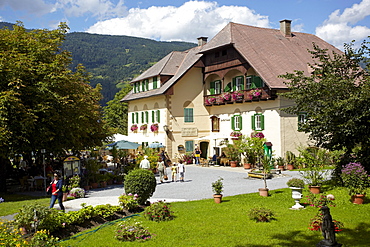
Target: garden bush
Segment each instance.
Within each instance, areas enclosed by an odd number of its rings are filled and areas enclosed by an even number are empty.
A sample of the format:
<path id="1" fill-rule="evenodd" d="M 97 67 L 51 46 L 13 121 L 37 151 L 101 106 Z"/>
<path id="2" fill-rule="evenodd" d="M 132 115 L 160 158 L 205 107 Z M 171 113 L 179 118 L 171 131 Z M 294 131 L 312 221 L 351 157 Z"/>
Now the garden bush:
<path id="1" fill-rule="evenodd" d="M 129 212 L 133 212 L 137 210 L 139 206 L 138 201 L 138 195 L 136 194 L 134 195 L 130 193 L 128 194 L 124 193 L 120 196 L 119 197 L 119 205 L 124 209 L 128 210 Z"/>
<path id="2" fill-rule="evenodd" d="M 126 194 L 132 193 L 130 194 L 135 194 L 139 195 L 138 199 L 138 203 L 142 205 L 152 196 L 155 191 L 156 187 L 156 181 L 155 176 L 152 171 L 147 170 L 143 169 L 136 169 L 129 172 L 127 176 L 126 174 L 124 186 Z"/>
<path id="3" fill-rule="evenodd" d="M 174 218 L 173 213 L 174 212 L 170 210 L 171 206 L 170 203 L 167 203 L 162 201 L 158 201 L 158 202 L 153 203 L 149 206 L 145 208 L 144 213 L 144 217 L 149 220 L 158 222 L 161 221 L 168 221 L 173 219 Z"/>
<path id="4" fill-rule="evenodd" d="M 152 236 L 150 232 L 139 222 L 134 220 L 127 220 L 122 223 L 118 224 L 118 225 L 116 229 L 116 239 L 120 240 L 121 241 L 144 241 L 150 239 Z"/>
<path id="5" fill-rule="evenodd" d="M 269 209 L 261 207 L 257 208 L 252 208 L 249 212 L 249 218 L 258 222 L 268 222 L 275 218 L 275 214 Z"/>

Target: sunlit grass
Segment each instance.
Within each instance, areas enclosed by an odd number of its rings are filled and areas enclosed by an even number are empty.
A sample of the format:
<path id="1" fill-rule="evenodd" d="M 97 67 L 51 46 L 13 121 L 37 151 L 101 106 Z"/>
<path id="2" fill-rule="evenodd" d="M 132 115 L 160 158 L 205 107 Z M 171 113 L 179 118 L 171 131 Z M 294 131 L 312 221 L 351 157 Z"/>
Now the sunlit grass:
<path id="1" fill-rule="evenodd" d="M 37 197 L 25 195 L 15 194 L 2 194 L 1 196 L 5 201 L 1 203 L 0 204 L 0 216 L 4 216 L 13 214 L 18 212 L 20 208 L 24 205 L 36 202 L 42 205 L 48 206 L 50 201 L 50 197 Z"/>
<path id="2" fill-rule="evenodd" d="M 196 201 L 171 203 L 176 216 L 172 221 L 158 223 L 145 220 L 143 217 L 137 217 L 155 235 L 153 239 L 139 244 L 141 246 L 315 246 L 322 238 L 321 233 L 308 230 L 309 221 L 316 213 L 318 209 L 308 206 L 303 210 L 298 211 L 288 209 L 295 204 L 289 188 L 271 191 L 271 197 L 260 197 L 257 193 L 227 197 L 224 198 L 222 204 L 214 204 L 213 199 Z M 337 241 L 345 246 L 367 246 L 370 241 L 370 212 L 370 201 L 363 205 L 354 205 L 350 201 L 346 190 L 341 188 L 331 189 L 327 187 L 326 193 L 335 194 L 337 206 L 331 208 L 332 217 L 344 223 L 344 231 L 337 234 Z M 61 242 L 63 246 L 139 246 L 134 242 L 120 242 L 114 239 L 114 232 L 115 226 L 108 226 L 89 234 L 85 234 L 75 239 Z M 255 207 L 265 207 L 273 210 L 277 219 L 269 223 L 257 223 L 250 220 L 247 215 L 249 210 Z M 304 194 L 309 194 L 306 190 Z"/>

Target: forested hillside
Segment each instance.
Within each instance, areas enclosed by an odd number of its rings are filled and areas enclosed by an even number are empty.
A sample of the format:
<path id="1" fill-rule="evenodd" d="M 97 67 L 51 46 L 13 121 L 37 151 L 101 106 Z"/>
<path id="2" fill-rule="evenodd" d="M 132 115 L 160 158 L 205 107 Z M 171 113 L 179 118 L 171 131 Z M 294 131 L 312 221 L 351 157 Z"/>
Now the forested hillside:
<path id="1" fill-rule="evenodd" d="M 92 73 L 91 85 L 94 86 L 98 83 L 102 84 L 103 88 L 102 93 L 104 98 L 101 103 L 104 105 L 109 101 L 113 99 L 118 90 L 117 85 L 121 82 L 126 83 L 141 73 L 166 55 L 172 51 L 182 51 L 194 47 L 196 43 L 176 42 L 161 42 L 148 39 L 125 36 L 121 36 L 101 35 L 78 32 L 68 33 L 62 48 L 71 52 L 73 59 L 73 67 L 79 63 L 83 64 L 86 68 L 88 72 Z M 11 27 L 13 24 L 1 22 L 0 28 L 7 27 Z"/>

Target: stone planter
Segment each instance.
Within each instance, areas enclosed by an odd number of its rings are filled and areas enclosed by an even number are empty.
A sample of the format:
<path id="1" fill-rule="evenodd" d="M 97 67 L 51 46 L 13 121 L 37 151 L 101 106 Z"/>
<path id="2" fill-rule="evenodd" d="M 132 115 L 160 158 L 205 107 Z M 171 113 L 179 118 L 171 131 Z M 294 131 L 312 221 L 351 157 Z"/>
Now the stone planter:
<path id="1" fill-rule="evenodd" d="M 295 209 L 295 210 L 304 208 L 305 207 L 300 204 L 300 200 L 301 200 L 303 196 L 302 191 L 303 188 L 295 187 L 290 187 L 290 188 L 292 191 L 292 197 L 295 201 L 295 205 L 290 208 L 291 209 Z"/>

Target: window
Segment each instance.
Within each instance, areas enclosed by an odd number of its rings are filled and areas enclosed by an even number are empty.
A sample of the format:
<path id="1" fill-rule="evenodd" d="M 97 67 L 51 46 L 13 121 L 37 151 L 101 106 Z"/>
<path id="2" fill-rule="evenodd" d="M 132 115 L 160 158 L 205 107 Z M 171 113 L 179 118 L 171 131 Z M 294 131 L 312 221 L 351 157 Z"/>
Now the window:
<path id="1" fill-rule="evenodd" d="M 307 123 L 307 113 L 305 112 L 300 112 L 298 115 L 298 129 L 299 131 L 302 130 L 303 126 Z"/>
<path id="2" fill-rule="evenodd" d="M 219 80 L 217 80 L 210 83 L 210 93 L 211 95 L 216 94 L 220 94 L 221 92 L 221 81 Z"/>
<path id="3" fill-rule="evenodd" d="M 261 131 L 264 130 L 264 116 L 265 115 L 257 113 L 259 114 L 254 114 L 252 117 L 252 129 L 257 131 Z"/>
<path id="4" fill-rule="evenodd" d="M 242 130 L 242 119 L 241 115 L 237 114 L 237 115 L 232 116 L 231 121 L 231 128 L 234 130 Z"/>
<path id="5" fill-rule="evenodd" d="M 157 89 L 158 85 L 157 84 L 157 77 L 153 77 L 153 89 Z"/>
<path id="6" fill-rule="evenodd" d="M 222 56 L 226 56 L 227 54 L 227 50 L 222 50 Z"/>
<path id="7" fill-rule="evenodd" d="M 233 79 L 233 91 L 242 90 L 244 90 L 244 78 L 243 76 L 239 76 L 234 78 Z"/>
<path id="8" fill-rule="evenodd" d="M 252 87 L 252 76 L 247 76 L 246 79 L 246 89 L 251 89 Z"/>
<path id="9" fill-rule="evenodd" d="M 140 82 L 135 82 L 134 85 L 134 93 L 139 93 L 140 91 Z"/>
<path id="10" fill-rule="evenodd" d="M 212 132 L 218 132 L 220 131 L 219 126 L 220 119 L 218 117 L 214 116 L 211 117 L 211 121 L 212 127 L 211 125 L 212 129 Z"/>
<path id="11" fill-rule="evenodd" d="M 187 123 L 195 121 L 193 119 L 193 108 L 184 108 L 184 122 Z"/>
<path id="12" fill-rule="evenodd" d="M 192 141 L 185 141 L 185 146 L 186 152 L 193 152 L 194 148 L 193 149 L 194 145 L 194 142 Z"/>

